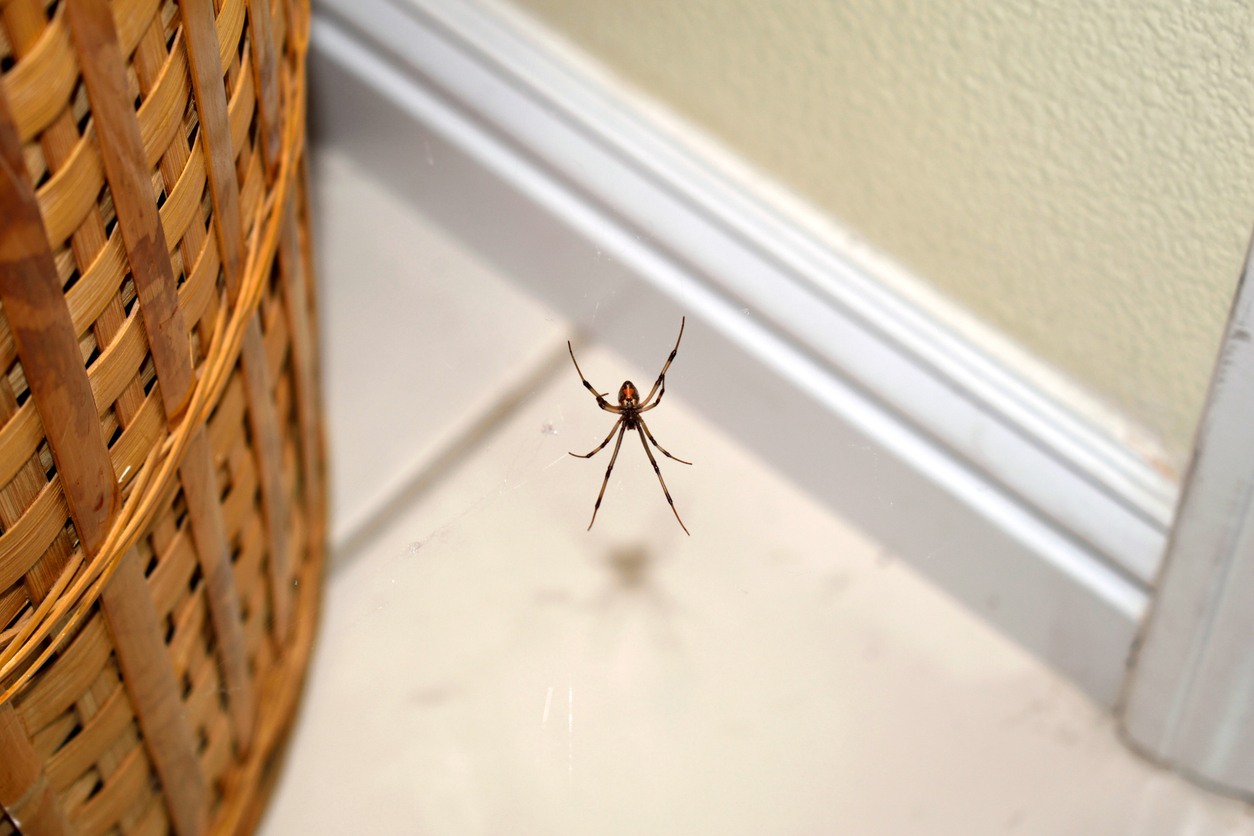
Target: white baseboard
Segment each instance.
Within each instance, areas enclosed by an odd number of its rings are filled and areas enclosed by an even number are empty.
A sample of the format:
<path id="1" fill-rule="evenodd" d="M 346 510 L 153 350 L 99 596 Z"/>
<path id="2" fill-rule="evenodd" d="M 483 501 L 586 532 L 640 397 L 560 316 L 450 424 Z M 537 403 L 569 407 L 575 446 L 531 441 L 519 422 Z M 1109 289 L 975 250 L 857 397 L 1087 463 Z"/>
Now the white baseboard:
<path id="1" fill-rule="evenodd" d="M 726 427 L 841 514 L 861 525 L 984 616 L 1075 680 L 1102 703 L 1113 704 L 1161 555 L 1177 488 L 1129 450 L 1096 430 L 794 221 L 768 199 L 735 184 L 615 93 L 548 52 L 488 7 L 451 0 L 321 0 L 315 3 L 313 112 L 316 136 L 346 145 L 431 215 L 578 323 L 599 315 L 597 335 L 631 356 L 644 324 L 627 331 L 626 313 L 660 303 L 702 323 L 718 346 L 718 374 L 692 371 L 690 402 L 718 413 Z M 729 411 L 728 392 L 700 380 L 726 380 L 730 371 L 755 397 Z M 672 330 L 666 318 L 650 345 Z"/>

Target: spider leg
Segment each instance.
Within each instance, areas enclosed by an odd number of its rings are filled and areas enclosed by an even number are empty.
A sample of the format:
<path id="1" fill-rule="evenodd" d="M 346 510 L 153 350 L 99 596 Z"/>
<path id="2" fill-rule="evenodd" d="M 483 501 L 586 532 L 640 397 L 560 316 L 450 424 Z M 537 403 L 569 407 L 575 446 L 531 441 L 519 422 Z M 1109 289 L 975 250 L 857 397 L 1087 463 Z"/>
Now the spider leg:
<path id="1" fill-rule="evenodd" d="M 595 503 L 592 517 L 588 529 L 589 531 L 595 521 L 596 515 L 602 501 L 604 493 L 620 448 L 622 439 L 626 429 L 625 424 L 619 428 L 618 437 L 597 498 Z M 617 423 L 621 424 L 621 420 Z"/>
<path id="2" fill-rule="evenodd" d="M 569 455 L 582 458 L 591 458 L 597 453 L 605 447 L 613 436 L 615 431 L 619 428 L 619 425 L 622 421 L 621 416 L 613 426 L 603 442 L 591 452 L 583 455 L 570 452 Z"/>
<path id="3" fill-rule="evenodd" d="M 685 532 L 690 536 L 690 534 L 680 518 L 661 474 L 660 469 L 647 443 L 644 431 L 638 426 L 637 428 L 646 453 L 650 461 L 662 487 L 665 496 L 677 520 Z"/>
<path id="4" fill-rule="evenodd" d="M 691 466 L 692 462 L 680 459 L 669 452 L 658 443 L 652 435 L 643 419 L 637 418 L 637 422 L 650 442 L 661 452 L 666 456 L 671 459 Z"/>
<path id="5" fill-rule="evenodd" d="M 665 391 L 665 380 L 664 377 L 660 380 L 661 386 L 660 391 L 658 392 L 656 400 L 651 404 L 644 402 L 648 405 L 641 406 L 637 411 L 640 412 L 647 411 L 654 408 L 660 404 Z"/>
<path id="6" fill-rule="evenodd" d="M 653 387 L 650 391 L 648 395 L 641 403 L 647 404 L 663 381 L 666 373 L 671 363 L 675 358 L 683 333 L 686 317 L 681 317 L 681 328 L 675 346 L 670 353 Z"/>
<path id="7" fill-rule="evenodd" d="M 573 347 L 568 339 L 568 350 L 574 364 L 583 384 L 595 397 L 600 408 L 606 411 L 612 412 L 617 414 L 621 412 L 621 408 L 610 405 L 608 401 L 587 381 L 579 367 L 573 353 Z"/>

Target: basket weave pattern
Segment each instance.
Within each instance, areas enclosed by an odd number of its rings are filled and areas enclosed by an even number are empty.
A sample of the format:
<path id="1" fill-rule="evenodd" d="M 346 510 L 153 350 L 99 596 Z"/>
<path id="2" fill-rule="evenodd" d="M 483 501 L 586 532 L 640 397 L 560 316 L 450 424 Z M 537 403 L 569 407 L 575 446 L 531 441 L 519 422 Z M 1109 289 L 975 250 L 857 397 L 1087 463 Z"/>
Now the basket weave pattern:
<path id="1" fill-rule="evenodd" d="M 0 16 L 0 836 L 11 833 L 191 833 L 246 830 L 257 820 L 294 707 L 312 640 L 324 546 L 325 503 L 303 146 L 308 0 L 1 0 Z"/>

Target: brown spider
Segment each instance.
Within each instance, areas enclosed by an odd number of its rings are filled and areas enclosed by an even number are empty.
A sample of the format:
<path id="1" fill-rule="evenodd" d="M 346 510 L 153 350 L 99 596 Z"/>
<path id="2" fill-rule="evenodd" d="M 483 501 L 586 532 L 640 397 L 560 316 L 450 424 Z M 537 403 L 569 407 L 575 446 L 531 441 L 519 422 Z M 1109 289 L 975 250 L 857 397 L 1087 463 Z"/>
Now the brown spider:
<path id="1" fill-rule="evenodd" d="M 588 530 L 593 526 L 625 432 L 635 429 L 639 434 L 646 453 L 658 478 L 670 507 L 686 534 L 690 534 L 680 518 L 660 472 L 658 465 L 649 447 L 649 442 L 666 456 L 681 463 L 691 465 L 692 463 L 675 457 L 658 444 L 650 432 L 641 414 L 659 405 L 665 392 L 665 374 L 671 363 L 675 359 L 684 328 L 685 318 L 681 318 L 681 327 L 677 341 L 647 397 L 641 402 L 638 396 L 638 390 L 631 381 L 624 381 L 618 393 L 618 406 L 611 405 L 586 379 L 579 368 L 569 341 L 568 350 L 583 384 L 596 398 L 598 406 L 603 410 L 617 414 L 618 418 L 603 442 L 588 454 L 581 455 L 571 452 L 570 455 L 582 458 L 590 458 L 606 447 L 617 429 L 618 436 L 594 509 Z"/>

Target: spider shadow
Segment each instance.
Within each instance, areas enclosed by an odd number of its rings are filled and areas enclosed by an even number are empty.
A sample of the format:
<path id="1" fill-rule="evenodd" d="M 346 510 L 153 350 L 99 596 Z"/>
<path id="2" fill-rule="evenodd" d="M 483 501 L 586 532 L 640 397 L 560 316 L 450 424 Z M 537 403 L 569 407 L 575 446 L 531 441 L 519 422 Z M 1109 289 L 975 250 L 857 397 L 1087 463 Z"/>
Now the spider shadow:
<path id="1" fill-rule="evenodd" d="M 651 641 L 674 650 L 683 646 L 675 620 L 681 613 L 679 602 L 657 581 L 656 572 L 660 562 L 657 555 L 641 544 L 625 544 L 610 549 L 601 561 L 607 577 L 603 585 L 585 604 L 594 614 L 603 635 L 643 629 Z"/>
<path id="2" fill-rule="evenodd" d="M 608 576 L 606 583 L 597 596 L 596 603 L 608 603 L 611 599 L 623 596 L 635 596 L 656 601 L 660 606 L 672 607 L 671 600 L 656 580 L 656 570 L 660 560 L 642 544 L 627 544 L 610 548 L 600 563 Z"/>
<path id="3" fill-rule="evenodd" d="M 650 575 L 654 560 L 646 548 L 640 545 L 630 545 L 610 550 L 604 562 L 610 573 L 613 587 L 625 592 L 656 591 L 657 588 Z"/>
<path id="4" fill-rule="evenodd" d="M 634 611 L 654 610 L 668 616 L 677 610 L 675 599 L 662 588 L 654 578 L 658 560 L 647 548 L 638 543 L 610 548 L 599 562 L 605 573 L 605 580 L 585 594 L 575 595 L 567 588 L 549 588 L 538 591 L 534 596 L 534 602 L 542 607 L 568 607 L 602 616 L 614 611 L 630 610 Z"/>

